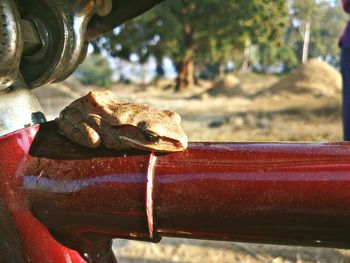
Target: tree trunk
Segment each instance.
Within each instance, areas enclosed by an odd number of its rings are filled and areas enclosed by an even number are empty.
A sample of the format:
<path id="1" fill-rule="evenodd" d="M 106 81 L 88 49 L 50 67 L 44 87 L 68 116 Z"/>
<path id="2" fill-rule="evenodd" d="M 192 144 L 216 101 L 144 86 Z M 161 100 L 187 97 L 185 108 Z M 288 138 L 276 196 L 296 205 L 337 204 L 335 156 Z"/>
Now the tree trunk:
<path id="1" fill-rule="evenodd" d="M 178 75 L 176 83 L 176 91 L 181 91 L 181 90 L 190 88 L 194 86 L 194 63 L 193 59 L 194 47 L 193 30 L 192 28 L 189 24 L 185 24 L 183 30 L 185 47 L 184 58 L 176 64 L 177 68 Z"/>
<path id="2" fill-rule="evenodd" d="M 309 21 L 306 21 L 305 26 L 304 38 L 302 57 L 302 63 L 305 63 L 308 59 L 309 44 L 310 40 L 311 24 Z"/>
<path id="3" fill-rule="evenodd" d="M 177 65 L 178 76 L 176 82 L 176 91 L 179 91 L 190 88 L 194 86 L 194 63 L 192 57 L 189 58 L 183 61 L 178 62 Z"/>
<path id="4" fill-rule="evenodd" d="M 250 73 L 252 69 L 252 57 L 251 59 L 252 53 L 252 47 L 250 43 L 250 41 L 247 42 L 249 43 L 246 43 L 243 53 L 243 58 L 242 65 L 240 69 L 240 72 L 243 73 Z"/>
<path id="5" fill-rule="evenodd" d="M 224 63 L 223 62 L 219 62 L 219 78 L 222 79 L 225 75 L 225 71 L 226 67 Z"/>

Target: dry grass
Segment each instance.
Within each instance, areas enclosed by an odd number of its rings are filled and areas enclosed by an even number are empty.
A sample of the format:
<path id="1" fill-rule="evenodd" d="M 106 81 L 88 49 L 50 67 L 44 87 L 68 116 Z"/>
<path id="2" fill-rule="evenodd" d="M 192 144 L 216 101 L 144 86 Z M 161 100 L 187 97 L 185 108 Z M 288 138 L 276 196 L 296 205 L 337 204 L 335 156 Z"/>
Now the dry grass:
<path id="1" fill-rule="evenodd" d="M 238 262 L 247 263 L 315 263 L 333 263 L 350 262 L 350 252 L 342 250 L 323 248 L 298 247 L 270 245 L 250 244 L 226 242 L 195 240 L 189 240 L 169 238 L 164 238 L 159 244 L 152 244 L 133 241 L 116 240 L 114 243 L 114 249 L 118 258 L 120 263 L 156 263 L 160 262 L 203 263 L 234 263 Z"/>

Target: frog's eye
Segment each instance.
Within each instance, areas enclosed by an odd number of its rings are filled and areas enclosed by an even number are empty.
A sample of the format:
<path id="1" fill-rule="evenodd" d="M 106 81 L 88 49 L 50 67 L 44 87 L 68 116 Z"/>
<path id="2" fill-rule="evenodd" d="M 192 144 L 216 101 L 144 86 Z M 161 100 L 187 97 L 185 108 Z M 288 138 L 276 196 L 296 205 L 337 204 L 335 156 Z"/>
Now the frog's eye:
<path id="1" fill-rule="evenodd" d="M 143 135 L 143 136 L 146 140 L 151 142 L 155 142 L 159 141 L 160 137 L 152 132 L 150 131 L 142 131 Z"/>

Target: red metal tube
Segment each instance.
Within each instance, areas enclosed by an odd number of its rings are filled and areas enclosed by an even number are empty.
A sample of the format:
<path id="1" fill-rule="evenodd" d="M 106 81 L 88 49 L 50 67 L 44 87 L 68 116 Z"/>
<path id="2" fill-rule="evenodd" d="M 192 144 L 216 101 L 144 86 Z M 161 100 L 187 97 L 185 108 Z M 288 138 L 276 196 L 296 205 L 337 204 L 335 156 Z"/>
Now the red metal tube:
<path id="1" fill-rule="evenodd" d="M 157 240 L 157 236 L 177 236 L 244 241 L 347 247 L 350 243 L 350 228 L 348 223 L 350 218 L 350 146 L 346 144 L 278 144 L 274 143 L 206 144 L 190 144 L 190 149 L 182 153 L 153 157 L 147 154 L 127 153 L 123 155 L 99 157 L 101 150 L 97 150 L 93 159 L 85 157 L 85 149 L 77 155 L 79 147 L 75 147 L 76 152 L 71 155 L 65 154 L 65 160 L 37 158 L 32 158 L 26 167 L 24 183 L 36 215 L 52 229 L 79 236 L 100 236 Z M 65 153 L 56 144 L 56 152 Z M 71 144 L 67 147 L 60 143 L 66 149 L 73 149 Z M 51 142 L 45 140 L 45 147 Z M 154 164 L 149 161 L 153 158 Z"/>
<path id="2" fill-rule="evenodd" d="M 270 243 L 338 247 L 350 247 L 350 145 L 345 143 L 327 144 L 250 143 L 228 144 L 191 144 L 186 152 L 155 156 L 136 151 L 123 153 L 114 152 L 103 149 L 87 150 L 68 141 L 58 134 L 53 123 L 41 125 L 30 150 L 30 154 L 20 162 L 17 171 L 13 173 L 17 179 L 19 189 L 28 208 L 50 231 L 59 242 L 96 258 L 107 253 L 110 238 L 127 238 L 154 241 L 158 241 L 161 236 L 169 236 Z M 0 152 L 4 140 L 0 140 Z"/>
<path id="3" fill-rule="evenodd" d="M 155 224 L 158 234 L 165 236 L 175 236 L 283 244 L 340 247 L 350 247 L 350 228 L 348 223 L 350 218 L 350 144 L 296 144 L 252 143 L 250 144 L 199 144 L 191 145 L 190 150 L 177 156 L 163 156 L 157 160 L 154 187 Z"/>

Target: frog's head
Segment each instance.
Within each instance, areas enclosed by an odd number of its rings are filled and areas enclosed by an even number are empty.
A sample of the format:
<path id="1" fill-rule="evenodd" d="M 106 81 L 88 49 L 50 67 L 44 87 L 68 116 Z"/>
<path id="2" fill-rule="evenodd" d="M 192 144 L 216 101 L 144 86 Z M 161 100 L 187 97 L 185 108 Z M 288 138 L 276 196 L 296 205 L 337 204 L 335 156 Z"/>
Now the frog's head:
<path id="1" fill-rule="evenodd" d="M 125 144 L 133 148 L 161 152 L 174 152 L 186 150 L 188 144 L 188 140 L 186 135 L 181 126 L 181 117 L 176 113 L 172 111 L 155 109 L 145 105 L 127 103 L 122 106 L 132 107 L 134 112 L 127 116 L 133 120 L 119 126 L 114 126 L 117 130 L 118 138 Z"/>
<path id="2" fill-rule="evenodd" d="M 186 150 L 188 143 L 187 137 L 181 126 L 181 116 L 175 112 L 167 110 L 160 110 L 147 105 L 134 103 L 124 102 L 115 97 L 109 90 L 104 92 L 91 92 L 87 97 L 90 107 L 89 112 L 97 114 L 107 123 L 109 127 L 113 127 L 115 135 L 118 141 L 122 143 L 122 148 L 134 148 L 158 152 L 176 152 Z M 110 149 L 114 146 L 104 143 Z"/>

